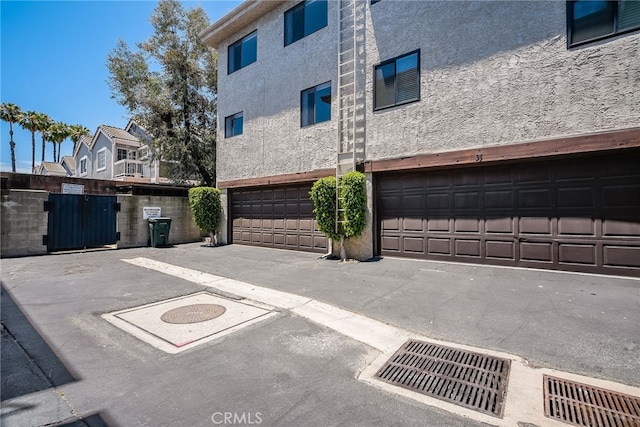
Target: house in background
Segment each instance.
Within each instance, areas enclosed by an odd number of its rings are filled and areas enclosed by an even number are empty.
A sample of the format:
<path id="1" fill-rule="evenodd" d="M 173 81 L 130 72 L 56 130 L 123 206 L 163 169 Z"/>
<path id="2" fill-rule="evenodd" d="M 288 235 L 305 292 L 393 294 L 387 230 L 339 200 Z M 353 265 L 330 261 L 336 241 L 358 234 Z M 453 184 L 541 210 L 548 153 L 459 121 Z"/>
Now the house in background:
<path id="1" fill-rule="evenodd" d="M 369 209 L 368 229 L 362 238 L 348 243 L 351 256 L 365 258 L 377 255 L 640 276 L 640 89 L 640 1 L 474 1 L 308 0 L 303 2 L 261 0 L 245 2 L 200 34 L 203 42 L 219 51 L 217 177 L 225 202 L 224 242 L 322 252 L 327 251 L 327 239 L 316 230 L 308 190 L 315 179 L 356 168 L 367 173 Z"/>
<path id="2" fill-rule="evenodd" d="M 157 183 L 169 181 L 160 175 L 160 161 L 152 157 L 151 139 L 145 130 L 133 121 L 130 121 L 124 129 L 106 125 L 99 125 L 93 137 L 83 136 L 75 148 L 73 157 L 76 164 L 76 177 L 98 179 Z"/>
<path id="3" fill-rule="evenodd" d="M 66 171 L 67 172 L 67 176 L 75 176 L 75 158 L 72 156 L 63 156 L 60 163 Z"/>
<path id="4" fill-rule="evenodd" d="M 36 175 L 59 176 L 73 176 L 68 173 L 66 168 L 60 163 L 52 162 L 43 162 L 34 168 L 33 174 Z"/>

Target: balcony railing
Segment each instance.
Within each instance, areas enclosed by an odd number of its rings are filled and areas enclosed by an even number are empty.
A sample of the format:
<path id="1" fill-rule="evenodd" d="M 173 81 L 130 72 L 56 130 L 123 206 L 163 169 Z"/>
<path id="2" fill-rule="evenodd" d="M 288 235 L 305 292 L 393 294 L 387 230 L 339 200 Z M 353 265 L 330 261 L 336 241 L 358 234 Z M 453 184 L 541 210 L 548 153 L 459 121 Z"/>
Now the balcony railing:
<path id="1" fill-rule="evenodd" d="M 130 160 L 124 159 L 114 163 L 114 177 L 145 177 L 144 172 L 144 166 L 143 162 L 135 160 Z"/>

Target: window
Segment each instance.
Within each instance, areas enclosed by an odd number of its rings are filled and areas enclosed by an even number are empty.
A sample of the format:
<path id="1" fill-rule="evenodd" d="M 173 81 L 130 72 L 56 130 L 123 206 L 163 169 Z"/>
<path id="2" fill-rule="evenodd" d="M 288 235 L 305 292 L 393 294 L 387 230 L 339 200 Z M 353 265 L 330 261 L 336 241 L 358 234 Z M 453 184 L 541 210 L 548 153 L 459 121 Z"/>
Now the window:
<path id="1" fill-rule="evenodd" d="M 86 175 L 87 173 L 87 156 L 85 156 L 80 159 L 80 174 L 82 175 Z"/>
<path id="2" fill-rule="evenodd" d="M 240 112 L 233 115 L 229 116 L 225 118 L 225 139 L 233 136 L 241 135 L 243 132 L 243 112 Z"/>
<path id="3" fill-rule="evenodd" d="M 303 127 L 326 121 L 331 120 L 331 81 L 312 88 L 307 89 L 301 92 L 301 126 Z"/>
<path id="4" fill-rule="evenodd" d="M 419 50 L 384 62 L 376 66 L 374 72 L 375 87 L 374 88 L 374 110 L 391 107 L 420 100 L 420 85 Z"/>
<path id="5" fill-rule="evenodd" d="M 137 155 L 136 151 L 133 150 L 129 150 L 128 153 L 128 159 L 131 160 L 136 160 L 136 155 Z"/>
<path id="6" fill-rule="evenodd" d="M 327 4 L 327 0 L 307 0 L 297 5 L 285 12 L 284 16 L 285 26 L 285 46 L 295 42 L 327 26 L 327 17 L 328 13 Z"/>
<path id="7" fill-rule="evenodd" d="M 127 150 L 125 149 L 117 149 L 117 159 L 118 161 L 127 159 Z"/>
<path id="8" fill-rule="evenodd" d="M 602 0 L 581 0 L 567 2 L 568 40 L 569 47 L 612 36 L 640 28 L 640 1 L 634 0 L 607 1 Z"/>
<path id="9" fill-rule="evenodd" d="M 103 148 L 97 152 L 97 171 L 100 171 L 106 169 L 106 148 Z"/>
<path id="10" fill-rule="evenodd" d="M 228 75 L 256 61 L 257 59 L 257 31 L 255 31 L 229 46 L 228 51 Z"/>

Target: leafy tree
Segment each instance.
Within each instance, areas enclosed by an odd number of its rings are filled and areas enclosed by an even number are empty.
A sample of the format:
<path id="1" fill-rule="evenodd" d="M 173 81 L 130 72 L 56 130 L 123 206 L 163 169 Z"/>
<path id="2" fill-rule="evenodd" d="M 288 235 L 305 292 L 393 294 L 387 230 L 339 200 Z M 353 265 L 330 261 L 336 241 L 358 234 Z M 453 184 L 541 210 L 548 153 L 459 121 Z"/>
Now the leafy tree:
<path id="1" fill-rule="evenodd" d="M 198 34 L 209 26 L 208 16 L 200 6 L 186 11 L 178 0 L 160 0 L 151 18 L 154 33 L 148 40 L 138 43 L 134 52 L 121 39 L 106 60 L 110 73 L 109 83 L 113 98 L 128 109 L 132 117 L 142 125 L 153 137 L 153 151 L 167 163 L 169 175 L 174 181 L 182 181 L 198 176 L 205 186 L 215 185 L 216 103 L 217 71 L 217 53 L 200 42 Z"/>
<path id="2" fill-rule="evenodd" d="M 23 114 L 20 121 L 20 125 L 25 129 L 31 132 L 32 140 L 32 172 L 35 167 L 35 156 L 36 144 L 35 133 L 39 130 L 38 117 L 38 113 L 34 111 L 30 110 Z"/>
<path id="3" fill-rule="evenodd" d="M 82 125 L 69 125 L 69 138 L 73 141 L 74 145 L 73 151 L 75 152 L 77 145 L 80 140 L 82 136 L 90 134 L 90 130 Z"/>
<path id="4" fill-rule="evenodd" d="M 220 225 L 222 210 L 222 206 L 220 198 L 221 190 L 211 187 L 194 187 L 189 190 L 189 204 L 193 214 L 194 221 L 199 228 L 204 231 L 209 232 L 210 236 L 210 246 L 216 245 L 216 233 Z"/>
<path id="5" fill-rule="evenodd" d="M 22 112 L 19 106 L 11 103 L 2 103 L 0 106 L 0 119 L 9 123 L 10 129 L 10 144 L 11 154 L 12 172 L 15 173 L 16 171 L 15 144 L 13 137 L 14 133 L 13 128 L 13 123 L 19 123 L 22 116 Z"/>
<path id="6" fill-rule="evenodd" d="M 359 237 L 365 229 L 366 223 L 367 202 L 366 191 L 366 182 L 364 174 L 354 171 L 344 175 L 340 180 L 339 190 L 342 203 L 342 209 L 336 216 L 336 177 L 327 177 L 317 180 L 312 187 L 310 194 L 314 207 L 314 211 L 319 229 L 327 235 L 331 240 L 340 240 L 340 253 L 343 261 L 346 257 L 343 240 L 354 237 Z M 336 227 L 336 217 L 338 217 L 338 224 Z"/>

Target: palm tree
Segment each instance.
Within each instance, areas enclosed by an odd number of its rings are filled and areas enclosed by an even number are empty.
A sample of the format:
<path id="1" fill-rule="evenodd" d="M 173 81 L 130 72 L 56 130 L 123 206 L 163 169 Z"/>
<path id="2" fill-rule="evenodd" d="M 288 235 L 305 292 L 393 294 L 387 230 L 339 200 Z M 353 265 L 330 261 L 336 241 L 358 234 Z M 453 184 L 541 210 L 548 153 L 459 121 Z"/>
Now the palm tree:
<path id="1" fill-rule="evenodd" d="M 20 125 L 25 129 L 31 132 L 32 138 L 32 172 L 35 167 L 35 154 L 36 146 L 35 133 L 39 130 L 38 123 L 38 113 L 30 110 L 23 114 L 20 121 Z"/>
<path id="2" fill-rule="evenodd" d="M 62 122 L 55 122 L 49 126 L 48 131 L 49 135 L 49 139 L 54 145 L 54 161 L 58 163 L 60 159 L 61 145 L 64 140 L 70 136 L 70 131 L 68 125 Z M 59 149 L 56 156 L 56 143 Z"/>
<path id="3" fill-rule="evenodd" d="M 12 172 L 16 174 L 15 144 L 13 137 L 13 123 L 19 123 L 22 115 L 22 112 L 19 106 L 11 103 L 2 103 L 0 106 L 0 119 L 9 123 L 10 129 L 10 142 L 11 154 Z"/>
<path id="4" fill-rule="evenodd" d="M 90 134 L 90 130 L 87 128 L 81 125 L 75 124 L 77 125 L 71 125 L 69 126 L 70 132 L 70 136 L 69 134 L 70 139 L 74 142 L 74 153 L 77 146 L 77 145 L 80 140 L 82 136 Z"/>
<path id="5" fill-rule="evenodd" d="M 51 118 L 47 115 L 43 113 L 37 113 L 37 123 L 38 127 L 37 131 L 40 132 L 42 139 L 42 157 L 41 161 L 44 162 L 45 160 L 45 147 L 47 140 L 48 142 L 47 136 L 47 132 L 46 132 L 48 128 L 52 122 Z"/>

